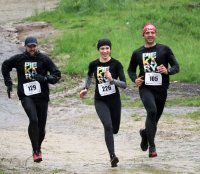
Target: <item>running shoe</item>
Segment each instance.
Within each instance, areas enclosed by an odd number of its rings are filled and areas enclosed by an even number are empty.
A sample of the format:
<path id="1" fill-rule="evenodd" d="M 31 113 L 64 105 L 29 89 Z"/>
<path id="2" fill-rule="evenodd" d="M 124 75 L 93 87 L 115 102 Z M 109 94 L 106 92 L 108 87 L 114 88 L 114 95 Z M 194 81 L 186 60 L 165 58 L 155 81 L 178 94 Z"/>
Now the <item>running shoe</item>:
<path id="1" fill-rule="evenodd" d="M 42 153 L 40 152 L 33 152 L 33 158 L 34 162 L 37 162 L 38 163 L 42 161 Z"/>
<path id="2" fill-rule="evenodd" d="M 144 131 L 144 129 L 140 129 L 140 131 L 139 132 L 142 139 L 141 140 L 140 146 L 142 150 L 143 151 L 147 151 L 148 147 L 148 143 L 147 136 Z"/>
<path id="3" fill-rule="evenodd" d="M 42 154 L 41 149 L 38 154 L 41 159 L 42 162 Z"/>
<path id="4" fill-rule="evenodd" d="M 149 158 L 157 157 L 157 155 L 156 148 L 154 147 L 149 147 Z"/>
<path id="5" fill-rule="evenodd" d="M 114 156 L 112 157 L 110 163 L 111 161 L 111 167 L 117 167 L 117 162 L 118 164 L 119 160 L 116 156 Z"/>

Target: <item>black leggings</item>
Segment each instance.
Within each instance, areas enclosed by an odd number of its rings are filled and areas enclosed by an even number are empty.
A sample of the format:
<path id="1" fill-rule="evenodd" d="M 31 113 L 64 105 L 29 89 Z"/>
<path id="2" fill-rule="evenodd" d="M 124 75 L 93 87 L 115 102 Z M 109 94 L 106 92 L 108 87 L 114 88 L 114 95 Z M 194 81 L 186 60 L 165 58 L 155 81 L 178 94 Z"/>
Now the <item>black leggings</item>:
<path id="1" fill-rule="evenodd" d="M 29 124 L 28 131 L 29 135 L 32 145 L 33 151 L 36 152 L 36 151 L 39 152 L 41 148 L 42 141 L 44 140 L 45 134 L 45 130 L 47 115 L 48 105 L 48 101 L 41 101 L 37 102 L 32 99 L 33 98 L 28 97 L 24 97 L 21 101 L 23 107 L 26 113 L 29 118 Z"/>
<path id="2" fill-rule="evenodd" d="M 105 137 L 106 144 L 109 152 L 110 156 L 115 155 L 114 144 L 114 139 L 113 134 L 117 134 L 119 130 L 120 125 L 121 113 L 121 101 L 119 97 L 117 97 L 113 99 L 108 101 L 95 100 L 95 108 L 98 115 L 104 127 Z"/>
<path id="3" fill-rule="evenodd" d="M 147 112 L 147 116 L 145 124 L 145 129 L 144 133 L 146 133 L 149 144 L 151 147 L 155 147 L 155 143 L 154 141 L 157 129 L 157 125 L 160 118 L 162 114 L 165 104 L 167 96 L 167 90 L 160 92 L 159 93 L 154 91 L 147 88 L 140 88 L 139 93 L 140 91 L 140 96 L 144 106 Z"/>

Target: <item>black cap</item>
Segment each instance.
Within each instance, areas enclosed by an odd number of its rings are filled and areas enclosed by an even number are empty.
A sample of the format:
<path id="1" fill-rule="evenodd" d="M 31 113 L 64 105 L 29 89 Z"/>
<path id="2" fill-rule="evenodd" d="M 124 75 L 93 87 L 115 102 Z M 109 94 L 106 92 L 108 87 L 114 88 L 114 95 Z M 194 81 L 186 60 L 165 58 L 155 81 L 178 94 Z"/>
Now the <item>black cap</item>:
<path id="1" fill-rule="evenodd" d="M 97 50 L 98 48 L 98 51 L 101 46 L 105 46 L 106 45 L 110 47 L 111 50 L 111 45 L 112 45 L 110 40 L 105 38 L 104 39 L 100 39 L 97 44 Z"/>
<path id="2" fill-rule="evenodd" d="M 29 36 L 31 37 L 27 37 L 25 40 L 25 46 L 36 45 L 38 44 L 37 39 L 35 37 Z"/>

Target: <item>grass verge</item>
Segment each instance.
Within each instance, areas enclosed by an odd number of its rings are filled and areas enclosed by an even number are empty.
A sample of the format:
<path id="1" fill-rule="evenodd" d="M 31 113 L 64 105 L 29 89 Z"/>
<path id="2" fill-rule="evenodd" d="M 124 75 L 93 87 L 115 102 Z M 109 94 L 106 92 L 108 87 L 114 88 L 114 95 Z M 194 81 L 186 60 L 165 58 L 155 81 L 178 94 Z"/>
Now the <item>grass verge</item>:
<path id="1" fill-rule="evenodd" d="M 176 75 L 171 77 L 171 80 L 175 80 L 189 82 L 196 82 L 200 83 L 200 76 L 199 67 L 200 61 L 199 57 L 200 53 L 199 13 L 199 9 L 192 5 L 194 0 L 170 0 L 166 1 L 152 0 L 147 1 L 145 0 L 92 0 L 61 0 L 59 7 L 55 11 L 42 13 L 30 18 L 30 20 L 40 21 L 43 20 L 48 22 L 61 31 L 61 35 L 54 40 L 55 48 L 53 54 L 56 56 L 68 56 L 67 60 L 63 63 L 63 72 L 72 75 L 77 74 L 82 76 L 86 74 L 88 65 L 89 62 L 95 59 L 99 56 L 96 47 L 96 43 L 99 38 L 107 37 L 110 38 L 113 44 L 112 51 L 112 56 L 120 60 L 124 66 L 125 71 L 127 76 L 127 70 L 131 55 L 133 50 L 143 45 L 143 40 L 141 33 L 143 25 L 148 22 L 153 23 L 157 26 L 158 32 L 157 42 L 169 45 L 172 49 L 177 59 L 180 64 L 181 72 Z M 127 78 L 129 83 L 131 81 Z"/>

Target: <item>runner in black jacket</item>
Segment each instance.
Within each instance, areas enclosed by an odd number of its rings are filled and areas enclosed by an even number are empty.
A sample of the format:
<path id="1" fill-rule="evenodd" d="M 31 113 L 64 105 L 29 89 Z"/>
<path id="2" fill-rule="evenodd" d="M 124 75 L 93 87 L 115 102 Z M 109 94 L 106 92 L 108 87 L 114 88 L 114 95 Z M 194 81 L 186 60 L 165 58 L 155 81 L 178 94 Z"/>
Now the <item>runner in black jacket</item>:
<path id="1" fill-rule="evenodd" d="M 161 115 L 163 111 L 167 96 L 167 91 L 169 84 L 169 76 L 179 72 L 179 66 L 177 62 L 173 53 L 170 48 L 166 46 L 161 44 L 157 44 L 155 41 L 156 37 L 156 27 L 151 24 L 146 24 L 143 29 L 143 36 L 145 40 L 145 45 L 134 51 L 132 55 L 130 63 L 128 68 L 128 72 L 129 76 L 134 83 L 139 87 L 139 91 L 141 99 L 147 112 L 147 116 L 145 124 L 145 129 L 140 129 L 140 134 L 142 138 L 141 144 L 141 150 L 145 151 L 149 148 L 149 157 L 155 157 L 157 156 L 155 143 L 154 140 L 157 129 L 157 125 Z M 140 71 L 137 77 L 136 70 L 138 66 Z"/>
<path id="2" fill-rule="evenodd" d="M 12 90 L 12 81 L 10 76 L 10 72 L 14 67 L 17 71 L 18 83 L 17 93 L 20 100 L 25 111 L 29 118 L 30 123 L 28 129 L 29 136 L 32 144 L 33 152 L 33 158 L 36 163 L 42 161 L 41 146 L 43 140 L 45 136 L 45 127 L 46 123 L 48 106 L 49 96 L 49 90 L 48 83 L 53 84 L 57 83 L 61 77 L 61 73 L 49 57 L 41 53 L 37 49 L 37 45 L 38 43 L 36 37 L 27 37 L 25 41 L 25 46 L 26 50 L 24 53 L 16 55 L 8 59 L 3 62 L 1 71 L 3 75 L 5 84 L 7 87 L 8 96 L 10 99 L 10 93 Z"/>
<path id="3" fill-rule="evenodd" d="M 110 40 L 106 39 L 102 39 L 98 41 L 97 48 L 100 54 L 100 58 L 93 61 L 89 64 L 88 76 L 86 82 L 85 87 L 80 93 L 81 98 L 86 94 L 89 87 L 91 83 L 92 76 L 94 75 L 96 80 L 95 99 L 95 108 L 98 115 L 104 127 L 105 137 L 106 144 L 110 155 L 111 163 L 111 167 L 117 167 L 117 164 L 119 161 L 115 154 L 114 145 L 114 141 L 113 134 L 117 134 L 119 130 L 120 125 L 121 111 L 121 102 L 118 87 L 126 88 L 126 82 L 124 73 L 123 68 L 120 62 L 114 58 L 110 57 L 111 44 Z"/>

